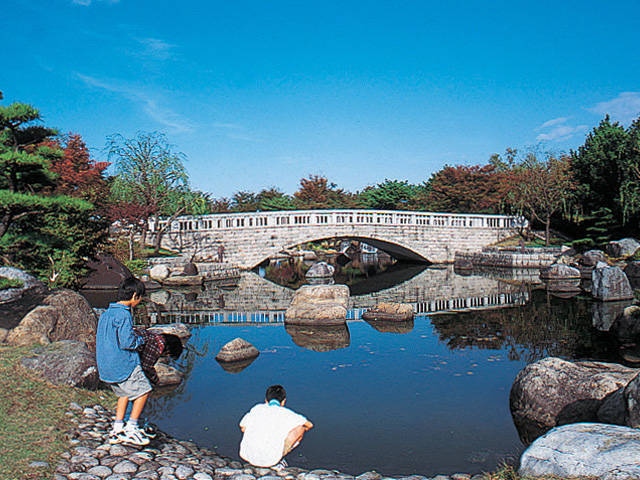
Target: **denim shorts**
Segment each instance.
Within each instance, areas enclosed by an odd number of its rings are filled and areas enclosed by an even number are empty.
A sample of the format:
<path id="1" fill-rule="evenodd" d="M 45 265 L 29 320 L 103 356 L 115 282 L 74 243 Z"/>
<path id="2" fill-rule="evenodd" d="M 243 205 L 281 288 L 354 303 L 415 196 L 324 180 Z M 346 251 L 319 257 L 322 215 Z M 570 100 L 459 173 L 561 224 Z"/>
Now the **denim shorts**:
<path id="1" fill-rule="evenodd" d="M 127 397 L 131 400 L 134 400 L 151 391 L 152 387 L 149 381 L 143 371 L 140 365 L 137 365 L 134 369 L 130 376 L 122 382 L 113 384 L 109 384 L 117 397 Z"/>

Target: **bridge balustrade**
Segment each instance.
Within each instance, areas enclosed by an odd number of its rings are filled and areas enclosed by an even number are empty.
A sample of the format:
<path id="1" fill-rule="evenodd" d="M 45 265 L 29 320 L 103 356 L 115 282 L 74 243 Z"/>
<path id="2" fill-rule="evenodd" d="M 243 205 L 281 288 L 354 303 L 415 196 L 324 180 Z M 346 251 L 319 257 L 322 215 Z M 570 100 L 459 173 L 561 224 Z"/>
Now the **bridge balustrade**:
<path id="1" fill-rule="evenodd" d="M 231 311 L 196 311 L 194 312 L 154 312 L 150 314 L 151 323 L 156 324 L 184 323 L 189 324 L 283 324 L 285 320 L 285 311 L 277 311 L 237 312 Z M 500 293 L 476 297 L 459 297 L 448 299 L 437 299 L 426 301 L 410 303 L 417 315 L 431 314 L 477 310 L 482 310 L 512 306 L 521 306 L 526 304 L 529 299 L 527 292 L 513 292 L 511 293 Z M 346 320 L 359 320 L 367 308 L 353 308 L 347 310 Z"/>
<path id="2" fill-rule="evenodd" d="M 442 227 L 469 228 L 513 228 L 525 226 L 525 222 L 521 217 L 494 215 L 393 211 L 351 210 L 311 210 L 304 211 L 256 212 L 225 214 L 211 214 L 199 216 L 186 216 L 180 217 L 172 222 L 170 231 L 188 232 L 267 227 L 309 226 L 318 225 L 322 226 L 333 225 L 361 225 L 404 226 L 408 225 Z M 150 220 L 150 228 L 151 232 L 155 231 L 155 224 Z M 167 220 L 160 220 L 161 225 L 166 225 Z"/>

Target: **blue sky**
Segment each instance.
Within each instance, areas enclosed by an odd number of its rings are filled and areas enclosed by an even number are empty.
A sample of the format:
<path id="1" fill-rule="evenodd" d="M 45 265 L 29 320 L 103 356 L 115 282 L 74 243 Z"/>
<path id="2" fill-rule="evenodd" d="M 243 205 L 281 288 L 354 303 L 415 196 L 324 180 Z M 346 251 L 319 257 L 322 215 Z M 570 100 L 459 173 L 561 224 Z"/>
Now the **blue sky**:
<path id="1" fill-rule="evenodd" d="M 638 49 L 640 10 L 639 1 L 455 1 L 301 0 L 297 1 L 139 0 L 4 0 L 0 9 L 0 89 L 4 94 L 3 106 L 18 100 L 38 107 L 46 125 L 82 135 L 96 160 L 104 160 L 106 137 L 118 133 L 130 138 L 140 131 L 165 133 L 176 151 L 185 153 L 192 186 L 219 198 L 275 186 L 290 194 L 297 190 L 301 178 L 317 173 L 352 193 L 390 178 L 420 184 L 445 165 L 485 165 L 492 153 L 502 153 L 508 147 L 528 149 L 542 142 L 543 149 L 556 152 L 577 148 L 606 113 L 625 126 L 640 115 L 640 56 Z"/>

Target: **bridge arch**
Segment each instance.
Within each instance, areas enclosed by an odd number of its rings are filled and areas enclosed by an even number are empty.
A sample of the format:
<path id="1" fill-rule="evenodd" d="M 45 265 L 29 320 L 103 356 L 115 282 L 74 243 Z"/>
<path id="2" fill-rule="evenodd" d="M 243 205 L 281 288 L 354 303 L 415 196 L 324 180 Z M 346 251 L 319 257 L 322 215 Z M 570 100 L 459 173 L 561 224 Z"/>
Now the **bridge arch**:
<path id="1" fill-rule="evenodd" d="M 525 225 L 520 218 L 511 216 L 397 211 L 351 210 L 310 210 L 305 211 L 257 212 L 230 214 L 218 214 L 179 217 L 172 222 L 162 240 L 163 247 L 190 254 L 196 261 L 207 262 L 223 261 L 246 269 L 250 269 L 285 250 L 304 243 L 329 238 L 346 238 L 359 239 L 403 258 L 434 263 L 451 263 L 456 252 L 476 252 L 487 246 L 516 234 Z M 154 224 L 150 223 L 150 242 L 158 230 Z"/>

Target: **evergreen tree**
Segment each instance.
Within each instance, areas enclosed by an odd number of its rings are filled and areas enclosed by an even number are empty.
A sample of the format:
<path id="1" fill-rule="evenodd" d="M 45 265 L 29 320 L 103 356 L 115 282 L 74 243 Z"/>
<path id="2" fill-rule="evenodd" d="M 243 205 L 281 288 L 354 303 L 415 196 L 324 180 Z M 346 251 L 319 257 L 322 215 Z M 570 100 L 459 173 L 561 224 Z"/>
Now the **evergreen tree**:
<path id="1" fill-rule="evenodd" d="M 84 270 L 87 257 L 93 254 L 99 241 L 102 225 L 95 221 L 93 204 L 84 200 L 63 195 L 50 194 L 55 191 L 57 175 L 51 171 L 51 161 L 62 158 L 63 153 L 54 140 L 55 130 L 40 125 L 40 113 L 35 107 L 21 103 L 14 103 L 5 107 L 0 107 L 0 254 L 5 264 L 14 265 L 29 271 L 55 285 L 73 285 Z"/>

